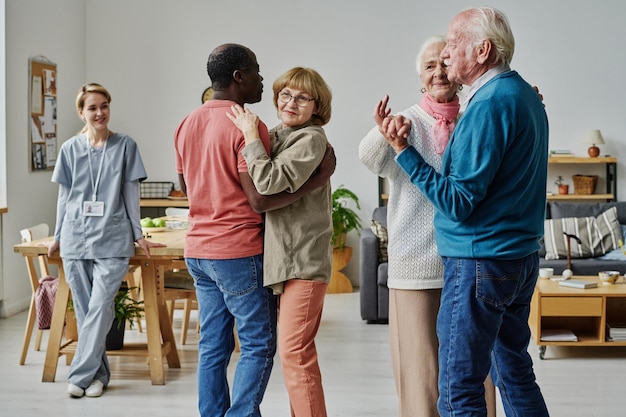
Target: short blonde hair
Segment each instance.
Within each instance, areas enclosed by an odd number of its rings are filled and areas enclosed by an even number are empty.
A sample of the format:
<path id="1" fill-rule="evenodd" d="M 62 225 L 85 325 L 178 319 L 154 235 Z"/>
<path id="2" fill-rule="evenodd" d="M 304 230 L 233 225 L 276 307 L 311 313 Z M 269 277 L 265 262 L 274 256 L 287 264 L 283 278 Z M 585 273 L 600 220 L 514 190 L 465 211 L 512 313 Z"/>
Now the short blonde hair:
<path id="1" fill-rule="evenodd" d="M 314 125 L 322 126 L 328 123 L 331 117 L 331 108 L 332 94 L 327 84 L 318 72 L 310 68 L 298 67 L 294 67 L 277 78 L 273 84 L 273 90 L 274 94 L 273 101 L 276 108 L 278 108 L 278 94 L 286 87 L 297 89 L 310 94 L 315 101 L 316 110 L 311 119 Z"/>
<path id="2" fill-rule="evenodd" d="M 85 100 L 88 93 L 98 93 L 104 95 L 109 103 L 111 103 L 111 96 L 107 89 L 101 85 L 96 83 L 89 83 L 82 86 L 79 90 L 78 94 L 76 98 L 76 105 L 77 111 L 82 111 L 84 107 Z"/>
<path id="3" fill-rule="evenodd" d="M 89 83 L 84 85 L 80 88 L 76 98 L 76 108 L 80 118 L 80 113 L 84 108 L 86 98 L 88 93 L 97 93 L 102 94 L 106 98 L 108 103 L 111 103 L 111 96 L 107 89 L 101 85 L 96 83 Z M 83 134 L 87 129 L 87 125 L 81 131 Z"/>

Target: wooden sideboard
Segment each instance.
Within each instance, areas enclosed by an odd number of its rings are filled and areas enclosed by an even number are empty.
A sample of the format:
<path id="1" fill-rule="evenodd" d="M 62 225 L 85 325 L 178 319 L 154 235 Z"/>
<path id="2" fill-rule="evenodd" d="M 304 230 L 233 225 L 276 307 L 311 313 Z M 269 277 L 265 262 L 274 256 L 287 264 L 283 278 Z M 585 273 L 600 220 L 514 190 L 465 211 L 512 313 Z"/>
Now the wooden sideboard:
<path id="1" fill-rule="evenodd" d="M 626 323 L 626 283 L 623 276 L 614 284 L 605 284 L 596 276 L 576 276 L 571 279 L 597 282 L 597 288 L 580 289 L 560 286 L 558 281 L 539 278 L 532 298 L 529 324 L 533 338 L 539 347 L 540 358 L 543 360 L 547 345 L 571 346 L 626 346 L 626 341 L 608 341 L 607 323 Z M 546 341 L 541 339 L 547 330 L 556 330 L 558 329 L 571 330 L 577 337 L 578 341 L 566 341 L 562 340 Z"/>

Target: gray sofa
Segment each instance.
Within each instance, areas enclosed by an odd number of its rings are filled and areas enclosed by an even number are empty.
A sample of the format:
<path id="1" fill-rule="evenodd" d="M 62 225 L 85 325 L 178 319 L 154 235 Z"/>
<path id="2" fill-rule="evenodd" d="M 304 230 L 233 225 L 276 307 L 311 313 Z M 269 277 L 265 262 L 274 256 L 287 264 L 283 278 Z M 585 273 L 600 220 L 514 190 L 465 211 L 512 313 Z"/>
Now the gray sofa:
<path id="1" fill-rule="evenodd" d="M 360 300 L 361 318 L 369 323 L 388 323 L 389 291 L 387 287 L 387 276 L 388 264 L 379 262 L 379 242 L 377 237 L 368 227 L 362 230 L 360 241 Z M 583 217 L 595 217 L 613 206 L 617 207 L 618 220 L 622 226 L 626 228 L 626 202 L 596 203 L 550 202 L 547 207 L 546 218 Z M 626 262 L 622 259 L 606 259 L 606 257 L 598 257 L 582 259 L 571 259 L 572 272 L 576 275 L 594 275 L 603 270 L 617 270 L 622 274 L 626 274 Z M 555 274 L 561 274 L 567 266 L 567 259 L 545 260 L 545 249 L 540 250 L 540 267 L 551 267 L 555 269 Z M 387 207 L 378 207 L 373 210 L 372 219 L 376 220 L 386 227 Z"/>
<path id="2" fill-rule="evenodd" d="M 546 213 L 546 217 L 554 219 L 573 217 L 596 217 L 610 208 L 615 206 L 617 209 L 618 220 L 622 227 L 626 227 L 626 202 L 592 203 L 556 202 L 550 202 L 547 207 Z M 617 270 L 622 274 L 626 274 L 626 262 L 622 259 L 608 259 L 612 257 L 607 255 L 593 258 L 575 259 L 571 259 L 571 268 L 574 275 L 596 275 L 599 271 L 608 270 Z M 567 268 L 567 259 L 545 260 L 545 250 L 542 246 L 540 262 L 540 267 L 549 267 L 554 268 L 554 274 L 561 274 L 563 270 Z"/>
<path id="3" fill-rule="evenodd" d="M 368 228 L 364 228 L 361 233 L 360 242 L 360 258 L 359 262 L 360 274 L 360 300 L 361 318 L 371 324 L 377 323 L 384 324 L 388 322 L 389 299 L 389 291 L 387 285 L 387 270 L 388 264 L 379 262 L 379 241 L 376 235 Z M 378 207 L 373 210 L 372 218 L 387 227 L 387 207 Z"/>

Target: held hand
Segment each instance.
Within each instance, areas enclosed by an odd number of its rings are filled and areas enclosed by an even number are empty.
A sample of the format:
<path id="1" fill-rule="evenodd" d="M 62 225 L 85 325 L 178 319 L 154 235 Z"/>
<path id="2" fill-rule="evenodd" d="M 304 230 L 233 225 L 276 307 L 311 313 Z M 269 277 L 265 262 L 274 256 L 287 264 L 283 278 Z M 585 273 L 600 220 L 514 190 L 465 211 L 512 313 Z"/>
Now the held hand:
<path id="1" fill-rule="evenodd" d="M 383 121 L 382 126 L 378 127 L 381 133 L 396 152 L 397 154 L 409 146 L 407 138 L 411 129 L 411 124 L 409 120 L 403 116 L 397 115 L 399 116 L 387 116 Z"/>
<path id="2" fill-rule="evenodd" d="M 543 102 L 543 96 L 540 92 L 538 87 L 536 86 L 532 86 L 533 90 L 537 93 L 541 101 Z M 545 107 L 545 104 L 544 105 Z"/>
<path id="3" fill-rule="evenodd" d="M 164 244 L 155 242 L 151 242 L 143 238 L 141 238 L 136 241 L 139 246 L 143 249 L 145 253 L 147 258 L 150 258 L 150 248 L 155 247 L 166 247 L 166 245 Z"/>
<path id="4" fill-rule="evenodd" d="M 385 95 L 385 97 L 377 103 L 376 108 L 375 106 L 373 117 L 379 128 L 380 128 L 385 118 L 388 117 L 391 112 L 391 109 L 387 107 L 389 99 L 389 95 Z"/>
<path id="5" fill-rule="evenodd" d="M 336 159 L 334 150 L 330 144 L 328 144 L 323 158 L 317 168 L 302 187 L 296 192 L 309 192 L 318 188 L 328 183 L 331 176 L 334 173 L 336 165 Z"/>
<path id="6" fill-rule="evenodd" d="M 396 131 L 395 135 L 401 138 L 407 139 L 410 133 L 411 129 L 411 124 L 410 120 L 403 116 L 399 115 L 394 118 L 396 128 L 395 126 Z"/>
<path id="7" fill-rule="evenodd" d="M 243 132 L 246 144 L 255 139 L 258 139 L 258 127 L 259 117 L 254 113 L 238 105 L 233 105 L 231 108 L 232 114 L 226 112 L 226 116 Z"/>
<path id="8" fill-rule="evenodd" d="M 325 154 L 314 176 L 319 177 L 320 185 L 326 183 L 330 178 L 334 172 L 336 167 L 336 157 L 334 152 L 334 148 L 328 143 Z"/>

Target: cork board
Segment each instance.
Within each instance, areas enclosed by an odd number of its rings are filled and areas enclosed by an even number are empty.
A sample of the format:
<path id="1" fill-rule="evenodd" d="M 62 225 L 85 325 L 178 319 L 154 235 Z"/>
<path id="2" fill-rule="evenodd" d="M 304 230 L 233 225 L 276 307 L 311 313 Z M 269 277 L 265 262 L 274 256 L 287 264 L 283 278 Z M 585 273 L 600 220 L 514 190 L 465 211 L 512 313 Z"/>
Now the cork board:
<path id="1" fill-rule="evenodd" d="M 33 171 L 53 169 L 56 161 L 57 151 L 57 65 L 43 56 L 38 56 L 29 59 L 29 144 L 29 148 L 30 170 Z"/>

